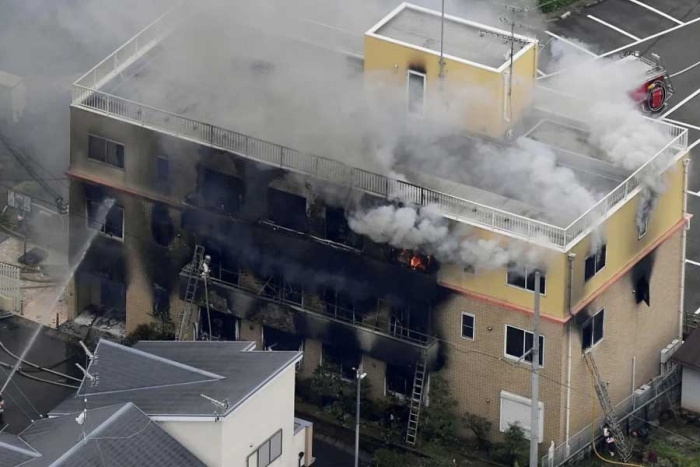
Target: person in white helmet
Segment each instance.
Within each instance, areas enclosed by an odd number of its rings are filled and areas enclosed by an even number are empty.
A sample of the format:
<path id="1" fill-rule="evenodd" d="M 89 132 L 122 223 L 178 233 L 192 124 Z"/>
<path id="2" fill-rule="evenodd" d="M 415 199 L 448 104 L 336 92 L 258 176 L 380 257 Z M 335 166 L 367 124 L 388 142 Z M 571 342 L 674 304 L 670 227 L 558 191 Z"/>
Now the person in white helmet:
<path id="1" fill-rule="evenodd" d="M 611 457 L 614 457 L 616 452 L 615 445 L 615 440 L 613 436 L 611 431 L 606 424 L 603 428 L 603 435 L 608 452 Z"/>

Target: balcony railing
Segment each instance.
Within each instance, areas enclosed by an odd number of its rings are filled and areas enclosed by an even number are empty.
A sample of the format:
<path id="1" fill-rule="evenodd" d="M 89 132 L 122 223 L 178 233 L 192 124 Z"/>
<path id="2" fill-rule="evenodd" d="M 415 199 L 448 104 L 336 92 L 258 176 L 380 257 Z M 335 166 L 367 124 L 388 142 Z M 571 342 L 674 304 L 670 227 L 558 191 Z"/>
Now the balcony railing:
<path id="1" fill-rule="evenodd" d="M 648 177 L 653 176 L 668 167 L 675 157 L 688 149 L 687 130 L 661 121 L 649 120 L 649 124 L 669 136 L 670 142 L 644 165 L 608 195 L 567 227 L 560 227 L 447 194 L 349 166 L 341 162 L 296 150 L 138 103 L 100 91 L 101 86 L 112 76 L 116 76 L 166 36 L 177 25 L 179 12 L 172 10 L 149 26 L 78 80 L 72 87 L 72 105 L 113 116 L 141 126 L 217 149 L 234 153 L 245 158 L 326 181 L 390 200 L 399 200 L 419 206 L 434 206 L 445 217 L 566 252 L 605 218 L 614 207 L 627 200 L 636 193 L 635 189 Z"/>
<path id="2" fill-rule="evenodd" d="M 430 346 L 436 341 L 436 337 L 402 325 L 396 322 L 388 322 L 377 318 L 379 309 L 362 312 L 342 306 L 337 303 L 330 303 L 322 300 L 317 294 L 310 291 L 291 287 L 285 283 L 280 284 L 270 287 L 269 283 L 263 283 L 261 288 L 255 288 L 241 284 L 240 271 L 227 270 L 218 265 L 213 265 L 210 272 L 210 280 L 223 286 L 233 288 L 279 304 L 287 306 L 301 312 L 313 314 L 366 329 L 393 338 L 426 347 Z M 183 268 L 183 272 L 189 271 L 190 263 Z"/>

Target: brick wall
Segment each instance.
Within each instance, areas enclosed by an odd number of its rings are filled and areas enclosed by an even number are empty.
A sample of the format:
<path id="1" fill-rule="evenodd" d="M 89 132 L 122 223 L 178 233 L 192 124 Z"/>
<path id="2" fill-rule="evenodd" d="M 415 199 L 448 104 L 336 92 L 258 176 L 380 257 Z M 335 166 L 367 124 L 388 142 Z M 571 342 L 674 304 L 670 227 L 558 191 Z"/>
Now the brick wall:
<path id="1" fill-rule="evenodd" d="M 681 259 L 681 230 L 672 236 L 657 248 L 650 284 L 650 306 L 635 303 L 631 271 L 618 279 L 610 288 L 586 308 L 591 315 L 605 308 L 604 337 L 591 351 L 603 380 L 609 382 L 608 391 L 614 405 L 627 397 L 637 388 L 659 374 L 660 350 L 678 336 L 679 324 L 680 277 Z M 575 433 L 590 423 L 591 396 L 595 397 L 589 373 L 582 357 L 581 336 L 580 330 L 576 327 L 572 335 L 572 389 L 571 434 Z M 635 377 L 632 381 L 633 364 Z"/>
<path id="2" fill-rule="evenodd" d="M 492 437 L 499 438 L 500 404 L 500 394 L 502 390 L 527 398 L 531 396 L 531 366 L 526 363 L 517 364 L 504 356 L 505 324 L 532 331 L 532 315 L 510 311 L 454 292 L 436 311 L 437 326 L 440 337 L 448 342 L 443 344 L 446 356 L 446 365 L 442 372 L 449 384 L 453 397 L 459 402 L 456 411 L 460 415 L 467 411 L 490 420 L 493 424 Z M 548 446 L 551 439 L 557 441 L 560 437 L 561 387 L 557 382 L 561 380 L 562 372 L 563 326 L 559 323 L 541 319 L 540 332 L 545 338 L 544 361 L 540 382 L 540 399 L 544 404 L 544 447 Z M 461 312 L 467 312 L 475 316 L 475 340 L 461 338 Z"/>

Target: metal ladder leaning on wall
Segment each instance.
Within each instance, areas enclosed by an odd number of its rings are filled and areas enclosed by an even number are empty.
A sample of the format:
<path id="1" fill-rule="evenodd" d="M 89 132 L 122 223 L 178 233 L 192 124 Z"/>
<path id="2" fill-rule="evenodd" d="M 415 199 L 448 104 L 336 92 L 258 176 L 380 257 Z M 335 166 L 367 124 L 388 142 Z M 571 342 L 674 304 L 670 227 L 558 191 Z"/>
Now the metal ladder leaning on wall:
<path id="1" fill-rule="evenodd" d="M 584 356 L 588 369 L 594 377 L 595 381 L 595 388 L 598 398 L 600 404 L 605 416 L 605 421 L 613 435 L 615 441 L 615 445 L 619 454 L 623 461 L 627 461 L 631 458 L 632 452 L 632 447 L 624 433 L 614 413 L 614 408 L 611 403 L 605 382 L 602 381 L 596 364 L 591 352 L 586 352 Z M 592 425 L 591 429 L 596 429 Z"/>
<path id="2" fill-rule="evenodd" d="M 414 378 L 413 389 L 411 398 L 406 437 L 406 443 L 412 446 L 416 444 L 420 412 L 422 407 L 423 393 L 425 382 L 425 372 L 426 374 L 425 363 L 426 359 L 424 354 L 422 352 L 416 363 Z"/>
<path id="3" fill-rule="evenodd" d="M 199 307 L 195 299 L 200 276 L 200 270 L 203 259 L 204 247 L 200 245 L 196 245 L 190 268 L 188 272 L 187 284 L 184 298 L 185 304 L 182 312 L 179 330 L 176 339 L 183 340 L 190 327 L 192 316 Z"/>

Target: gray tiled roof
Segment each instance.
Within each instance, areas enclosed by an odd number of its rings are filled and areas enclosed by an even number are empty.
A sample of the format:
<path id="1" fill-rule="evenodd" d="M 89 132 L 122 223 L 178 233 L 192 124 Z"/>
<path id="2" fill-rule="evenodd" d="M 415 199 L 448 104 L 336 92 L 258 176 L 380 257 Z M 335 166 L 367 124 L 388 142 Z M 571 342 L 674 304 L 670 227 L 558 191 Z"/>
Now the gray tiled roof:
<path id="1" fill-rule="evenodd" d="M 99 384 L 95 385 L 91 382 L 84 381 L 77 394 L 90 394 L 156 387 L 207 381 L 223 378 L 221 376 L 159 357 L 153 354 L 113 343 L 106 340 L 101 340 L 94 353 L 95 359 L 90 363 L 88 372 L 99 378 Z M 147 366 L 148 371 L 133 371 L 138 368 Z"/>
<path id="2" fill-rule="evenodd" d="M 14 467 L 24 463 L 32 459 L 40 456 L 40 454 L 27 444 L 20 438 L 18 436 L 5 433 L 0 433 L 0 467 Z"/>
<path id="3" fill-rule="evenodd" d="M 118 355 L 125 354 L 118 344 L 100 342 L 95 352 L 98 362 L 96 367 L 92 363 L 87 371 L 98 374 L 99 380 L 96 387 L 89 387 L 88 398 L 90 407 L 104 407 L 132 402 L 150 416 L 213 416 L 217 408 L 200 395 L 204 394 L 219 401 L 228 399 L 230 409 L 218 415 L 227 415 L 269 381 L 300 358 L 302 352 L 272 351 L 241 351 L 241 346 L 223 342 L 193 343 L 177 341 L 138 344 L 129 351 L 131 356 L 137 355 L 141 358 L 119 359 Z M 107 391 L 102 386 L 104 380 L 113 381 L 115 375 L 127 375 L 135 387 L 138 381 L 153 378 L 152 357 L 157 353 L 160 359 L 168 359 L 171 363 L 222 376 L 220 379 L 212 379 L 186 384 L 176 383 L 129 390 Z M 74 397 L 66 400 L 52 411 L 51 416 L 81 411 L 83 397 Z M 113 353 L 109 358 L 109 365 L 105 365 L 103 355 Z M 167 367 L 159 366 L 159 371 Z"/>
<path id="4" fill-rule="evenodd" d="M 700 372 L 700 331 L 695 330 L 685 341 L 673 355 L 672 360 L 684 366 L 692 368 Z"/>
<path id="5" fill-rule="evenodd" d="M 129 403 L 124 405 L 88 410 L 83 425 L 79 425 L 75 419 L 77 414 L 40 420 L 34 423 L 13 440 L 13 450 L 21 442 L 26 441 L 31 447 L 24 445 L 29 453 L 36 453 L 33 457 L 27 456 L 21 465 L 25 467 L 94 467 L 111 465 L 123 467 L 135 467 L 147 465 L 154 467 L 201 467 L 205 465 L 133 404 Z M 0 438 L 0 460 L 9 449 L 2 449 L 4 440 Z M 0 464 L 14 467 L 21 464 Z"/>

